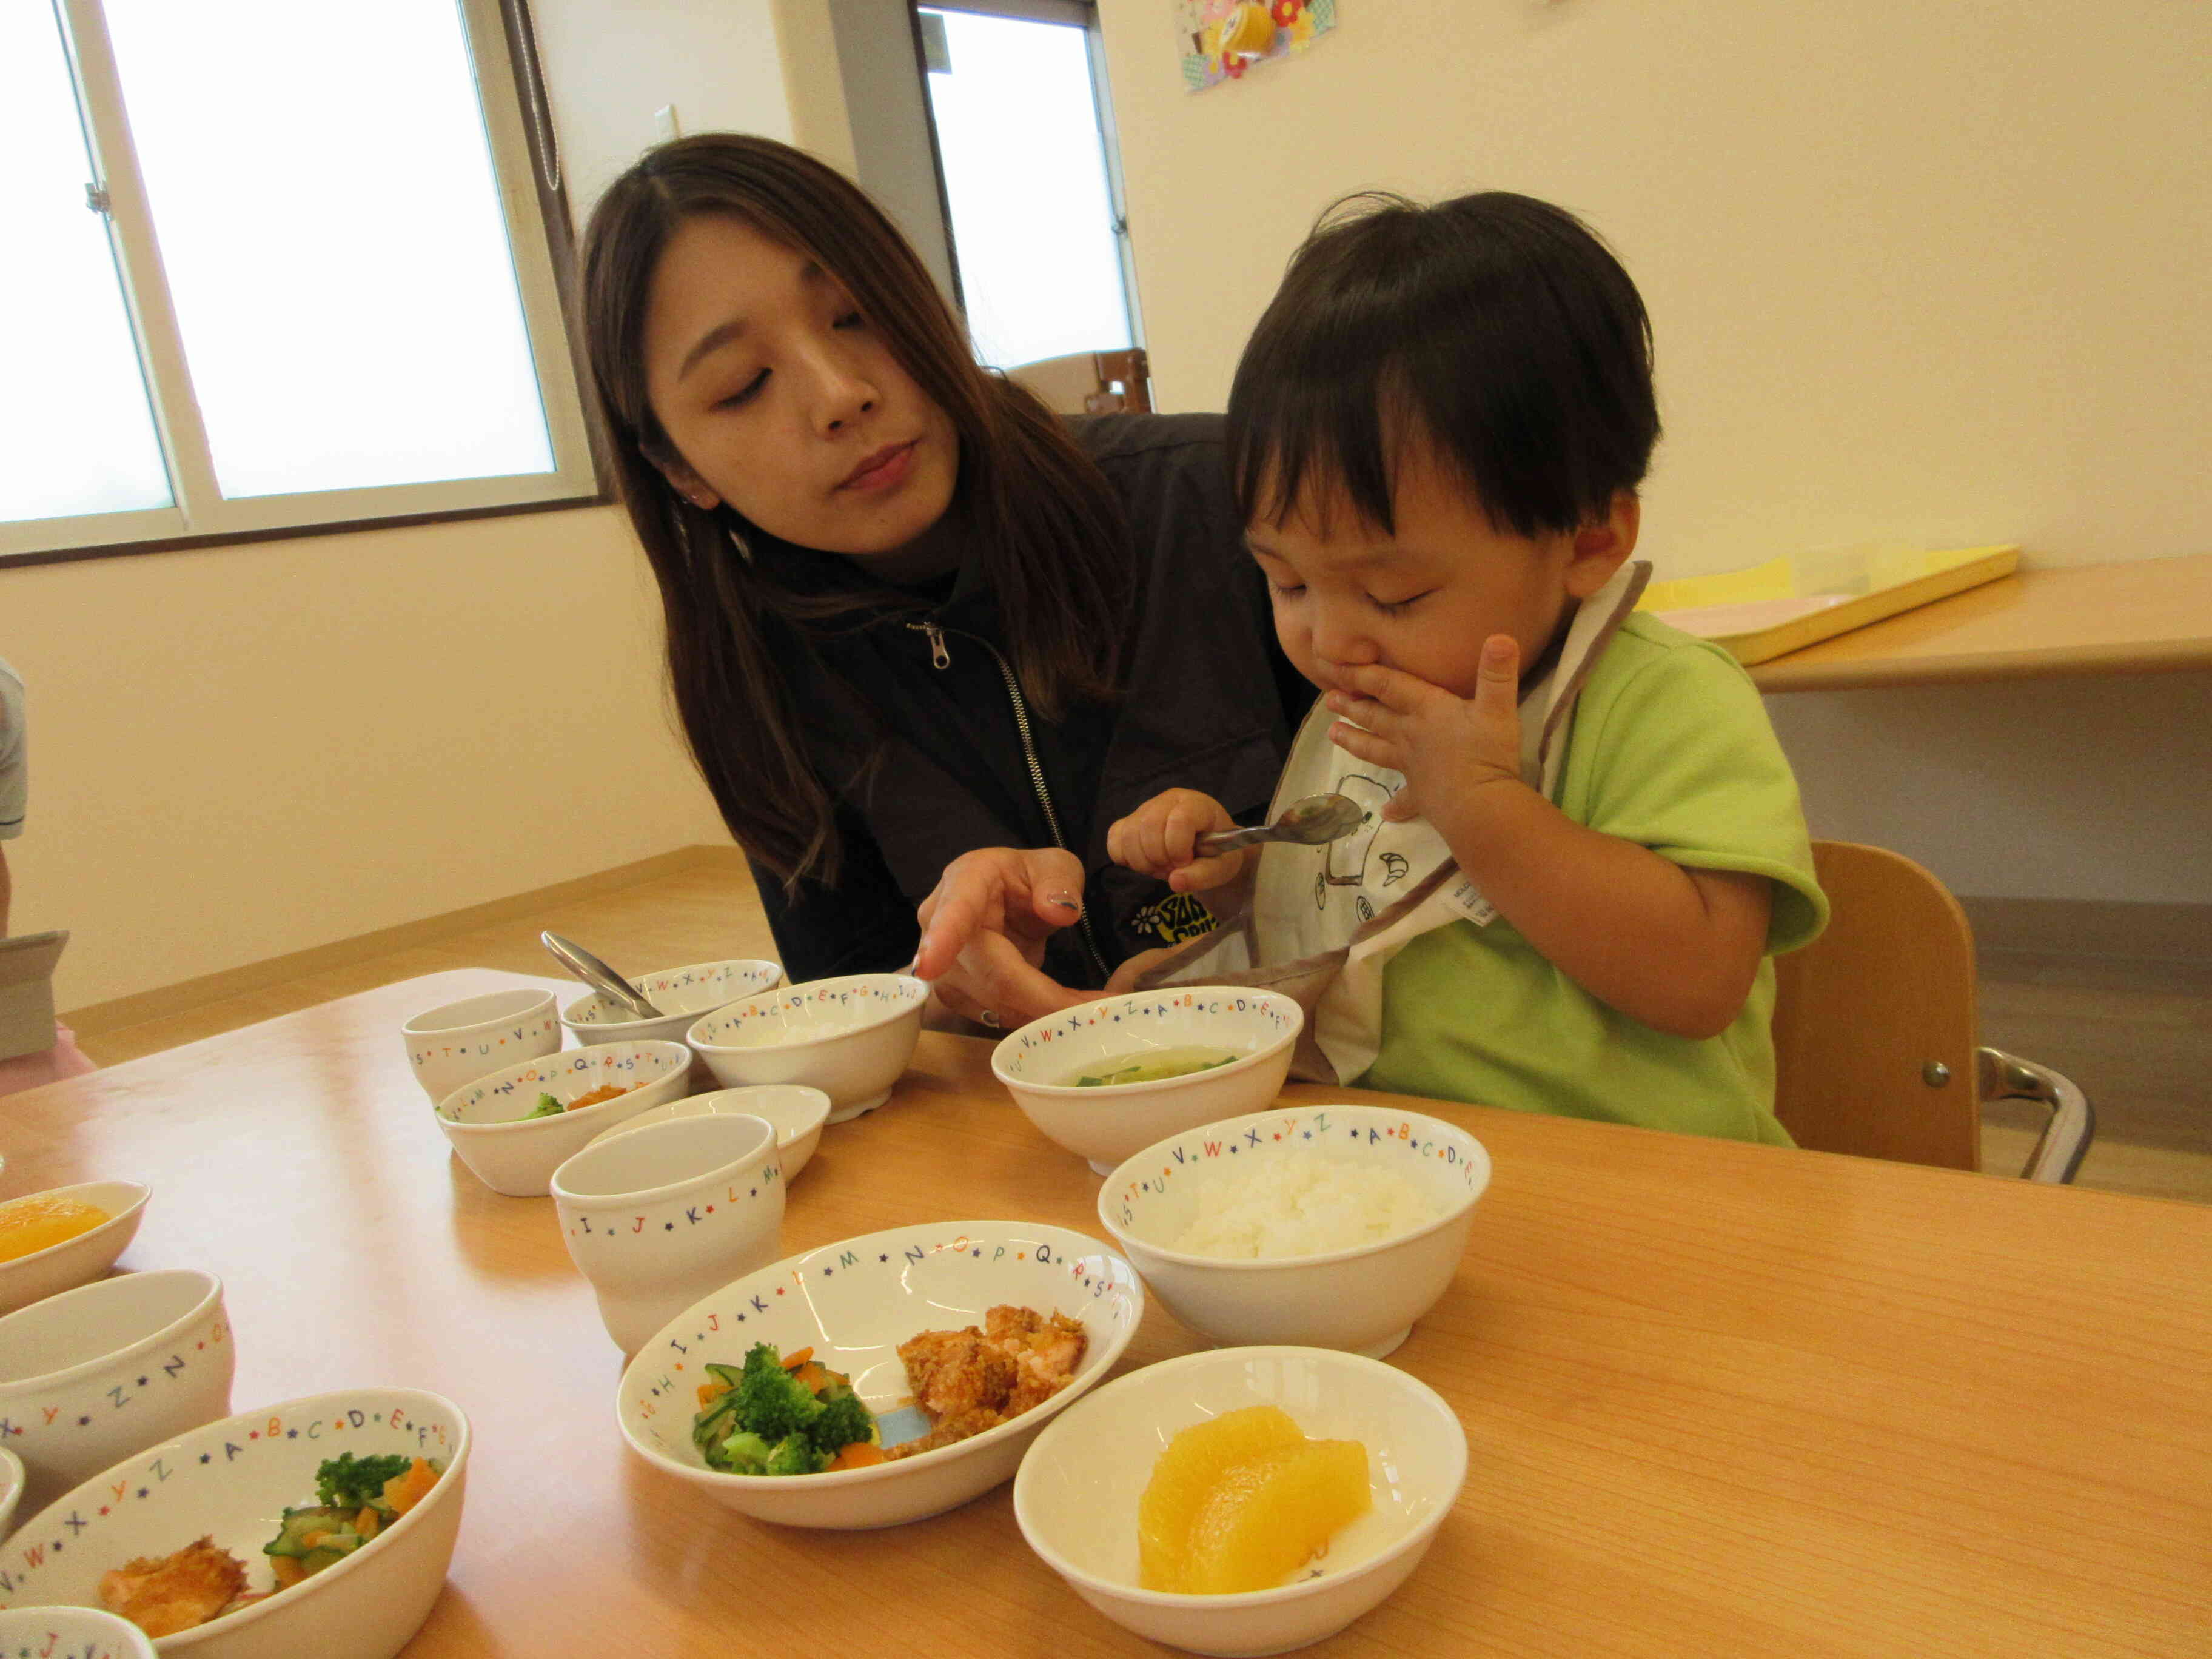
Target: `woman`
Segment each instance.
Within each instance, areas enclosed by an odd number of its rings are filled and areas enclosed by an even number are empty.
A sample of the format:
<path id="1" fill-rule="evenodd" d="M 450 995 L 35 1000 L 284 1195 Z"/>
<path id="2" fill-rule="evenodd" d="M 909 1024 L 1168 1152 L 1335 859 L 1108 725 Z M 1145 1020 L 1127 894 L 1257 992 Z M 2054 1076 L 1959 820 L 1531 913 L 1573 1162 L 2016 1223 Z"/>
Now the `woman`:
<path id="1" fill-rule="evenodd" d="M 1262 810 L 1307 693 L 1273 643 L 1262 581 L 1244 554 L 1212 417 L 1105 417 L 1066 426 L 1018 387 L 976 367 L 963 330 L 889 220 L 850 182 L 796 149 L 757 137 L 706 134 L 658 148 L 612 185 L 594 210 L 584 247 L 584 304 L 592 373 L 629 511 L 661 589 L 675 700 L 695 758 L 755 876 L 790 978 L 902 969 L 917 953 L 916 910 L 962 858 L 963 933 L 987 933 L 952 965 L 929 960 L 943 1007 L 1005 1024 L 1098 988 L 1122 959 L 1206 925 L 1158 884 L 1110 865 L 1105 828 L 1166 787 L 1202 788 L 1244 814 Z M 1066 848 L 1065 860 L 980 850 Z M 1010 877 L 971 880 L 979 856 Z"/>

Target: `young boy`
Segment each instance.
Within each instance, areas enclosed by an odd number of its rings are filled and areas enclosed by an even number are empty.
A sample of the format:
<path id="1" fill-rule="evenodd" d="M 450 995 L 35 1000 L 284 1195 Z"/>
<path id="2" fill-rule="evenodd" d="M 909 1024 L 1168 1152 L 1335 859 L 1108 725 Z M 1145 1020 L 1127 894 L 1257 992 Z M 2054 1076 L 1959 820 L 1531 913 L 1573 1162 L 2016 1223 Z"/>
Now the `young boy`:
<path id="1" fill-rule="evenodd" d="M 1749 679 L 1728 654 L 1632 611 L 1649 566 L 1633 563 L 1641 484 L 1658 431 L 1647 314 L 1624 269 L 1571 215 L 1528 198 L 1490 192 L 1424 208 L 1392 198 L 1320 228 L 1298 253 L 1241 360 L 1229 406 L 1229 447 L 1252 554 L 1270 582 L 1279 641 L 1323 696 L 1300 736 L 1276 800 L 1333 789 L 1370 806 L 1361 831 L 1327 849 L 1270 846 L 1249 881 L 1224 894 L 1227 926 L 1152 968 L 1152 981 L 1262 982 L 1300 989 L 1311 1004 L 1307 1071 L 1366 1087 L 1787 1144 L 1772 1111 L 1771 955 L 1809 942 L 1826 921 L 1794 780 Z M 1194 838 L 1231 823 L 1217 802 L 1180 790 L 1154 798 L 1109 833 L 1115 860 L 1194 893 L 1238 881 L 1249 854 L 1195 860 Z"/>

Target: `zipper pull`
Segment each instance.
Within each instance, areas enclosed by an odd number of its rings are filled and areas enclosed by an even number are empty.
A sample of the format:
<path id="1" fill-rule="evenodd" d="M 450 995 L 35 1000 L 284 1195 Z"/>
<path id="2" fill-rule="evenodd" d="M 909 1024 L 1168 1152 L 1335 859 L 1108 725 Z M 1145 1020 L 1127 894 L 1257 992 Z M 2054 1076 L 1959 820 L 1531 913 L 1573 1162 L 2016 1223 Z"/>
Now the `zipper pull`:
<path id="1" fill-rule="evenodd" d="M 908 622 L 908 629 L 924 633 L 931 647 L 933 668 L 940 671 L 948 668 L 951 659 L 943 629 L 933 621 Z"/>

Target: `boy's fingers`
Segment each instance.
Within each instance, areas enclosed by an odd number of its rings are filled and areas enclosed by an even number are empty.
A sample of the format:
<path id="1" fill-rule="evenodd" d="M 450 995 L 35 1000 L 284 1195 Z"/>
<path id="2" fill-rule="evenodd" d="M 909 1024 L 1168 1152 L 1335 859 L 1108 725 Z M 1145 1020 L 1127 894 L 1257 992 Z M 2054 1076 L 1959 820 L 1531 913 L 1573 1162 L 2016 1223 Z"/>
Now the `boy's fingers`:
<path id="1" fill-rule="evenodd" d="M 1242 870 L 1246 852 L 1239 851 L 1199 859 L 1176 870 L 1169 876 L 1169 884 L 1173 890 L 1188 893 L 1205 891 L 1224 884 L 1235 879 Z"/>
<path id="2" fill-rule="evenodd" d="M 1475 702 L 1486 713 L 1514 714 L 1519 698 L 1518 648 L 1510 635 L 1492 635 L 1485 642 L 1480 663 Z"/>
<path id="3" fill-rule="evenodd" d="M 1395 767 L 1395 747 L 1372 733 L 1339 720 L 1329 729 L 1329 739 L 1334 745 L 1358 758 L 1376 764 Z"/>

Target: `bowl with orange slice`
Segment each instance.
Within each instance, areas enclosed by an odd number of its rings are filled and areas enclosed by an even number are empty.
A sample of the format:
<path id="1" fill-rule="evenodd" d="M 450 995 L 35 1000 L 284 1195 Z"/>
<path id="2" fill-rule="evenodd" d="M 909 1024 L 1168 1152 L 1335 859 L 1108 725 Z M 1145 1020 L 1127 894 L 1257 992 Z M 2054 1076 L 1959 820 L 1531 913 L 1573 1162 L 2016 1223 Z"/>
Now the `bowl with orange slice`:
<path id="1" fill-rule="evenodd" d="M 106 1273 L 136 1234 L 149 1189 L 140 1182 L 104 1180 L 52 1188 L 0 1204 L 0 1315 L 10 1313 L 46 1297 L 87 1283 Z"/>
<path id="2" fill-rule="evenodd" d="M 1090 1606 L 1141 1637 L 1193 1652 L 1230 1656 L 1280 1653 L 1323 1639 L 1381 1605 L 1418 1567 L 1465 1480 L 1468 1444 L 1455 1413 L 1435 1391 L 1393 1365 L 1336 1350 L 1248 1346 L 1198 1353 L 1145 1367 L 1091 1392 L 1048 1425 L 1025 1456 L 1014 1484 L 1015 1517 L 1030 1548 Z"/>

